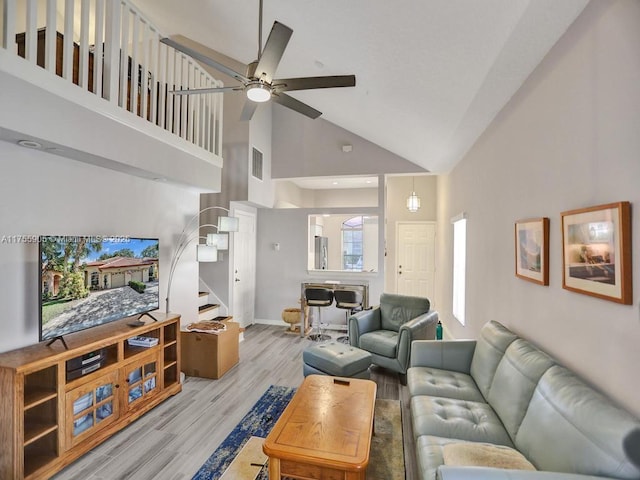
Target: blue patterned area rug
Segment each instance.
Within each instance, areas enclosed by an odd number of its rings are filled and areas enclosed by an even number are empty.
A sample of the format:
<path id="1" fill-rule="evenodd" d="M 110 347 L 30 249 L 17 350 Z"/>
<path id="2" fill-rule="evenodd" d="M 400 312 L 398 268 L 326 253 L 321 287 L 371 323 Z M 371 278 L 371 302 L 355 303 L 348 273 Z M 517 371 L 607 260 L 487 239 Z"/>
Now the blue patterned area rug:
<path id="1" fill-rule="evenodd" d="M 203 465 L 194 476 L 192 480 L 216 480 L 222 475 L 251 436 L 266 438 L 271 429 L 286 407 L 295 393 L 295 388 L 271 385 L 252 408 Z M 267 468 L 263 469 L 257 478 L 261 480 L 268 478 Z"/>

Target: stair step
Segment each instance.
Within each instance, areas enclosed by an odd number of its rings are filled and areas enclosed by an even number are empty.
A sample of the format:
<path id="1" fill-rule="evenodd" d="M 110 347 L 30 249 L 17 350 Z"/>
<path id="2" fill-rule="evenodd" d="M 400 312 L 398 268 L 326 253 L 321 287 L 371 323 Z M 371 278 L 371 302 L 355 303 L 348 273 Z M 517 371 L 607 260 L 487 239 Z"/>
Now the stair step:
<path id="1" fill-rule="evenodd" d="M 199 293 L 198 291 L 198 296 L 201 297 L 208 296 L 209 294 L 209 292 L 204 291 L 200 291 Z"/>
<path id="2" fill-rule="evenodd" d="M 199 314 L 215 309 L 219 307 L 219 304 L 207 304 L 199 306 L 198 311 L 199 309 Z"/>

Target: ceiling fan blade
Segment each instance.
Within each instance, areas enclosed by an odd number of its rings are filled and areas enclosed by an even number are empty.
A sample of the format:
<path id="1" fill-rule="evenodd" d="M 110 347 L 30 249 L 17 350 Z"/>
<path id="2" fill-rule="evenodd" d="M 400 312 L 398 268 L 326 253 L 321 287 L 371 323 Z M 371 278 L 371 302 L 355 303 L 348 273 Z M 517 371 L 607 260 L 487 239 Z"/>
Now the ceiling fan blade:
<path id="1" fill-rule="evenodd" d="M 159 40 L 163 43 L 207 65 L 212 67 L 221 72 L 243 83 L 249 82 L 249 79 L 243 75 L 208 57 L 199 52 L 172 40 L 171 38 L 166 37 Z"/>
<path id="2" fill-rule="evenodd" d="M 240 118 L 241 121 L 247 121 L 251 120 L 252 117 L 259 105 L 259 103 L 254 102 L 247 99 L 245 102 Z"/>
<path id="3" fill-rule="evenodd" d="M 289 108 L 310 118 L 315 119 L 319 117 L 323 113 L 294 98 L 288 95 L 282 93 L 280 94 L 272 94 L 272 100 L 277 103 Z"/>
<path id="4" fill-rule="evenodd" d="M 286 47 L 293 32 L 290 28 L 276 21 L 273 26 L 265 45 L 264 49 L 259 59 L 255 72 L 255 77 L 269 83 L 271 82 Z"/>
<path id="5" fill-rule="evenodd" d="M 279 79 L 273 80 L 272 85 L 277 92 L 281 92 L 295 90 L 316 89 L 325 88 L 348 87 L 353 87 L 356 83 L 356 79 L 355 75 L 344 75 L 340 76 L 301 77 L 299 78 Z"/>
<path id="6" fill-rule="evenodd" d="M 241 91 L 245 87 L 239 86 L 234 87 L 217 87 L 213 88 L 191 89 L 172 90 L 168 92 L 178 95 L 202 94 L 211 93 L 221 93 L 229 91 Z"/>

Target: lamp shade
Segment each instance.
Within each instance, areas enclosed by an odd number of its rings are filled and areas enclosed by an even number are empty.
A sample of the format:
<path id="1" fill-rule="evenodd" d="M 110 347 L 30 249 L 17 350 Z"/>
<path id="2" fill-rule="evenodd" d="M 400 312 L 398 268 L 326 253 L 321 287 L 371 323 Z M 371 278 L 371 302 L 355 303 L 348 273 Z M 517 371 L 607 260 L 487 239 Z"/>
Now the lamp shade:
<path id="1" fill-rule="evenodd" d="M 421 205 L 420 199 L 417 195 L 415 191 L 413 191 L 409 197 L 407 199 L 407 209 L 411 212 L 413 213 L 418 211 Z"/>
<path id="2" fill-rule="evenodd" d="M 218 219 L 218 224 L 217 226 L 218 232 L 237 232 L 239 227 L 239 219 L 236 217 L 219 216 Z"/>
<path id="3" fill-rule="evenodd" d="M 215 246 L 219 250 L 228 250 L 229 246 L 229 235 L 225 233 L 219 233 L 217 234 L 207 234 L 206 240 L 206 244 L 211 246 Z"/>
<path id="4" fill-rule="evenodd" d="M 198 244 L 197 247 L 197 262 L 217 262 L 217 256 L 218 258 L 217 249 L 215 246 Z"/>

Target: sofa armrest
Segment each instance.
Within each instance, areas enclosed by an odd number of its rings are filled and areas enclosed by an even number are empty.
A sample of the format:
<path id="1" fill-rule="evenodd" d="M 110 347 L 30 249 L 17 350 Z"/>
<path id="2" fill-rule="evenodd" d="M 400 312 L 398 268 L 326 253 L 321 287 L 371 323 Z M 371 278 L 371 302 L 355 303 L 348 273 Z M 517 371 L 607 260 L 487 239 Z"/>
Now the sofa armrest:
<path id="1" fill-rule="evenodd" d="M 438 311 L 431 310 L 407 322 L 400 326 L 399 332 L 402 337 L 403 331 L 407 331 L 410 336 L 410 341 L 417 340 L 435 339 L 436 331 L 436 326 L 438 322 Z"/>
<path id="2" fill-rule="evenodd" d="M 488 479 L 495 480 L 614 480 L 607 477 L 584 475 L 580 474 L 545 471 L 512 470 L 486 467 L 468 467 L 446 466 L 440 466 L 437 471 L 437 480 L 484 480 Z"/>
<path id="3" fill-rule="evenodd" d="M 471 363 L 475 349 L 476 344 L 476 340 L 417 340 L 413 342 L 411 352 L 410 367 L 428 367 L 459 372 L 461 373 L 470 374 Z"/>
<path id="4" fill-rule="evenodd" d="M 359 336 L 375 330 L 380 330 L 381 324 L 380 307 L 375 307 L 368 310 L 364 310 L 349 317 L 348 324 L 348 328 L 349 342 L 351 346 L 359 347 Z"/>
<path id="5" fill-rule="evenodd" d="M 400 365 L 401 373 L 405 374 L 409 366 L 412 342 L 416 339 L 426 339 L 429 335 L 435 339 L 435 331 L 438 320 L 438 312 L 432 310 L 409 321 L 400 326 L 398 338 L 397 351 L 397 359 Z"/>

